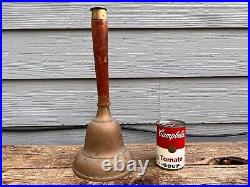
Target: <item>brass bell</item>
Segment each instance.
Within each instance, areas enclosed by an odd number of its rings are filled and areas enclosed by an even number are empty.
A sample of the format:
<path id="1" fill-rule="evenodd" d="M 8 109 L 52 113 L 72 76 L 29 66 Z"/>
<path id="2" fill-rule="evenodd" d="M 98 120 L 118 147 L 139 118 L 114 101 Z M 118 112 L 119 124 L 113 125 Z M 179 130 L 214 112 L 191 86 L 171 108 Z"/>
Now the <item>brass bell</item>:
<path id="1" fill-rule="evenodd" d="M 108 160 L 109 162 L 113 164 L 115 158 L 126 164 L 130 160 L 133 158 L 131 153 L 124 144 L 120 125 L 112 116 L 109 108 L 110 104 L 109 99 L 109 84 L 108 61 L 108 32 L 107 13 L 107 9 L 100 7 L 95 7 L 91 9 L 92 13 L 92 18 L 91 22 L 93 46 L 95 65 L 96 78 L 98 97 L 98 109 L 95 117 L 87 126 L 84 146 L 76 155 L 73 162 L 73 171 L 78 177 L 95 181 L 104 181 L 113 180 L 121 177 L 127 175 L 130 171 L 117 171 L 112 168 L 109 172 L 103 169 L 103 162 Z"/>

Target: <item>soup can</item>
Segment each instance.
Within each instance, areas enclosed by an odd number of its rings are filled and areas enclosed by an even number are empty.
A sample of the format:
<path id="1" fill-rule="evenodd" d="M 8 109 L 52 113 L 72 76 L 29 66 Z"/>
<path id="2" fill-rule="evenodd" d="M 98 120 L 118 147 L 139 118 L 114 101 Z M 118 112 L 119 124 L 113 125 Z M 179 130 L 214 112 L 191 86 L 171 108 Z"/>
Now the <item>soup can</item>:
<path id="1" fill-rule="evenodd" d="M 184 122 L 177 120 L 168 120 L 166 121 L 158 121 L 156 122 L 157 130 L 156 140 L 157 144 L 156 154 L 156 161 L 159 166 L 165 169 L 174 170 L 180 169 L 184 167 L 185 161 L 185 145 L 186 129 L 186 125 Z"/>

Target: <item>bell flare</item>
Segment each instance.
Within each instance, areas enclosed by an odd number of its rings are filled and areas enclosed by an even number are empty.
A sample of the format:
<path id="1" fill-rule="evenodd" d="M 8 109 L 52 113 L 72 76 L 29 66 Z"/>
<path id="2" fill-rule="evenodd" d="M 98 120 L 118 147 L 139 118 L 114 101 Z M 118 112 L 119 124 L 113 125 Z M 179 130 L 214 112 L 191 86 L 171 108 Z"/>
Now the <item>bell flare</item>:
<path id="1" fill-rule="evenodd" d="M 84 154 L 84 151 L 79 151 L 75 158 L 73 165 L 73 170 L 75 174 L 76 175 L 81 178 L 88 180 L 100 182 L 101 181 L 108 181 L 117 179 L 125 176 L 129 174 L 129 172 L 126 168 L 126 163 L 132 158 L 132 156 L 129 150 L 124 146 L 122 150 L 114 155 L 112 156 L 114 157 L 104 158 L 96 158 L 90 157 Z M 104 167 L 104 162 L 107 162 L 113 164 L 114 164 L 114 160 L 116 159 L 121 162 L 125 163 L 124 168 L 125 169 L 121 171 L 117 171 L 113 169 L 115 168 L 111 168 L 111 170 L 106 171 Z"/>
<path id="2" fill-rule="evenodd" d="M 94 119 L 88 125 L 86 132 L 85 142 L 84 146 L 78 153 L 75 157 L 73 164 L 73 170 L 76 175 L 81 178 L 94 181 L 107 181 L 116 179 L 125 176 L 130 172 L 126 170 L 126 166 L 129 160 L 134 158 L 129 150 L 124 144 L 121 131 L 121 128 L 118 122 L 114 120 L 107 122 L 99 122 Z M 107 162 L 114 166 L 116 161 L 122 162 L 124 165 L 124 170 L 116 171 L 113 166 L 108 172 L 104 168 L 104 162 Z"/>

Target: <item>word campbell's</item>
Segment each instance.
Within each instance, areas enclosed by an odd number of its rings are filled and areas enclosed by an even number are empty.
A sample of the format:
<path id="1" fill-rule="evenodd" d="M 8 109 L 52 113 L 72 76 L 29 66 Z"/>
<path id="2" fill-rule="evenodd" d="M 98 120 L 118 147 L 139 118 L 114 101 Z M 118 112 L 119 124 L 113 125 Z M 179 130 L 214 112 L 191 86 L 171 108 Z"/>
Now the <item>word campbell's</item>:
<path id="1" fill-rule="evenodd" d="M 179 132 L 181 131 L 179 131 L 174 134 L 171 134 L 165 133 L 165 129 L 161 129 L 160 131 L 159 129 L 159 136 L 162 137 L 166 138 L 170 140 L 174 139 L 181 138 L 185 137 L 185 135 L 184 131 Z"/>

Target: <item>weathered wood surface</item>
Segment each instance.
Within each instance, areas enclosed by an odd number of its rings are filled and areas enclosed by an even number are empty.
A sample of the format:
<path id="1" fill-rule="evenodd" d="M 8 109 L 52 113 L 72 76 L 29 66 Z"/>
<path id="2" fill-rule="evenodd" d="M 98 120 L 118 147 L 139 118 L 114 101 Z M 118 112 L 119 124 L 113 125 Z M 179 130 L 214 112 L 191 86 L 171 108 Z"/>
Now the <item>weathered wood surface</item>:
<path id="1" fill-rule="evenodd" d="M 138 176 L 138 172 L 133 172 L 128 176 L 114 181 L 106 182 L 107 184 L 120 183 L 124 184 L 128 183 L 143 184 L 151 183 L 162 184 L 241 184 L 245 184 L 248 182 L 247 169 L 247 165 L 212 165 L 211 159 L 221 157 L 227 157 L 232 156 L 247 159 L 247 142 L 242 142 L 234 143 L 189 143 L 186 147 L 186 165 L 182 170 L 174 171 L 169 171 L 161 169 L 155 165 L 155 145 L 151 144 L 132 144 L 128 145 L 134 155 L 135 159 L 150 159 L 150 164 L 144 176 Z M 71 163 L 75 154 L 80 147 L 71 145 L 72 146 L 18 146 L 6 145 L 2 147 L 3 153 L 3 170 L 2 175 L 4 184 L 86 184 L 99 184 L 97 183 L 77 178 L 73 173 L 71 167 Z"/>
<path id="2" fill-rule="evenodd" d="M 103 6 L 108 8 L 110 27 L 113 28 L 219 28 L 231 27 L 238 28 L 242 27 L 246 28 L 248 25 L 248 2 L 242 3 L 181 3 L 176 3 L 28 3 L 3 3 L 3 29 L 55 29 L 90 28 L 90 13 L 89 9 L 94 6 Z"/>
<path id="3" fill-rule="evenodd" d="M 248 95 L 247 84 L 247 78 L 213 78 L 185 79 L 186 78 L 173 79 L 111 79 L 111 110 L 114 117 L 122 123 L 146 123 L 153 122 L 160 119 L 177 119 L 182 120 L 188 123 L 238 123 L 247 122 L 247 99 Z M 96 105 L 97 100 L 95 80 L 85 80 L 30 80 L 8 81 L 3 81 L 3 105 L 2 103 L 3 117 L 2 122 L 4 126 L 46 126 L 69 125 L 81 125 L 85 124 L 95 116 L 97 106 Z"/>
<path id="4" fill-rule="evenodd" d="M 199 77 L 222 76 L 248 76 L 247 70 L 248 68 L 247 60 L 248 56 L 247 49 L 247 39 L 248 35 L 246 29 L 221 29 L 217 30 L 213 29 L 191 30 L 167 30 L 111 30 L 109 33 L 109 70 L 111 78 L 144 78 L 167 77 Z M 3 79 L 33 79 L 74 78 L 95 78 L 91 35 L 90 31 L 73 30 L 69 31 L 63 30 L 58 30 L 46 31 L 43 30 L 39 31 L 7 31 L 3 32 Z"/>
<path id="5" fill-rule="evenodd" d="M 12 126 L 12 130 L 4 131 L 2 133 L 2 144 L 21 145 L 45 145 L 61 145 L 84 144 L 86 128 L 82 127 L 77 128 L 73 129 L 69 129 L 59 130 L 59 126 L 57 130 L 52 130 L 52 127 L 47 127 L 47 130 L 37 130 L 37 127 L 32 127 L 33 130 L 27 131 L 31 127 L 24 127 L 20 126 L 18 131 L 17 129 L 15 132 Z M 187 125 L 187 134 L 193 136 L 188 136 L 187 139 L 188 142 L 206 142 L 217 141 L 224 142 L 247 141 L 248 137 L 247 133 L 248 131 L 248 127 L 247 123 L 243 124 L 203 124 Z M 122 129 L 124 142 L 128 144 L 139 143 L 155 143 L 156 140 L 155 127 L 154 125 L 148 125 L 136 124 L 126 125 L 122 124 Z"/>

